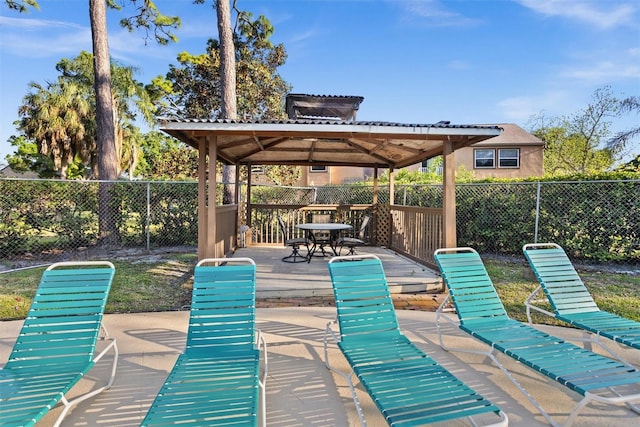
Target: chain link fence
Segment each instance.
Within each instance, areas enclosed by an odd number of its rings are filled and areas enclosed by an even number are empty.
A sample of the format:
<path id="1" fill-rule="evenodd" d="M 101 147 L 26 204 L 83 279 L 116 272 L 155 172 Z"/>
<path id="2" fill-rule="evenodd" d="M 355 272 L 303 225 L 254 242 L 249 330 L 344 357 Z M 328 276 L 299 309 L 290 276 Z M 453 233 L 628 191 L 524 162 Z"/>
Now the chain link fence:
<path id="1" fill-rule="evenodd" d="M 331 205 L 352 204 L 369 204 L 373 203 L 374 193 L 372 185 L 329 185 L 318 187 L 291 187 L 259 185 L 254 185 L 251 192 L 251 202 L 255 204 L 305 205 L 308 204 L 327 204 Z M 389 203 L 389 193 L 387 188 L 379 186 L 378 203 Z M 246 195 L 246 191 L 243 186 L 241 194 Z"/>
<path id="2" fill-rule="evenodd" d="M 523 243 L 554 241 L 562 246 L 575 259 L 640 264 L 640 180 L 628 181 L 605 181 L 459 184 L 456 189 L 458 244 L 472 246 L 482 253 L 505 254 L 520 254 Z M 99 215 L 98 202 L 100 181 L 80 181 L 0 179 L 0 268 L 12 268 L 22 262 L 51 262 L 62 257 L 75 258 L 105 251 L 100 246 L 98 232 Z M 110 183 L 112 221 L 116 226 L 118 246 L 147 252 L 165 247 L 194 252 L 197 246 L 197 182 L 154 182 L 118 181 Z M 369 185 L 346 185 L 342 186 L 304 187 L 256 186 L 251 189 L 252 204 L 373 204 L 373 187 Z M 426 207 L 442 207 L 442 185 L 397 185 L 394 196 L 395 204 Z M 388 188 L 379 186 L 378 204 L 389 204 Z M 246 185 L 241 190 L 241 197 L 246 198 Z"/>
<path id="3" fill-rule="evenodd" d="M 523 243 L 555 242 L 561 245 L 573 258 L 588 261 L 640 264 L 640 180 L 621 181 L 547 182 L 458 184 L 456 190 L 457 241 L 459 245 L 475 247 L 481 253 L 520 255 Z M 442 207 L 442 185 L 413 185 L 397 187 L 395 198 L 396 204 L 427 207 Z"/>
<path id="4" fill-rule="evenodd" d="M 67 257 L 90 256 L 91 252 L 99 252 L 98 242 L 99 222 L 99 181 L 20 180 L 2 179 L 0 183 L 0 260 L 7 262 L 34 261 L 52 262 Z M 140 182 L 118 181 L 109 183 L 111 217 L 106 220 L 115 226 L 116 240 L 121 248 L 137 248 L 149 250 L 161 247 L 187 246 L 195 248 L 197 244 L 197 182 Z"/>

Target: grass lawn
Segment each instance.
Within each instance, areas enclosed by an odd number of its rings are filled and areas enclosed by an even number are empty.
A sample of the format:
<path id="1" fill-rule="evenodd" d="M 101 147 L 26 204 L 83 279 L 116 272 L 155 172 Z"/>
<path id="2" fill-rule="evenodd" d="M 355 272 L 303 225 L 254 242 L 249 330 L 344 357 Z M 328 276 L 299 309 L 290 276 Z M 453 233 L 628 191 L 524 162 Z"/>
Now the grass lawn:
<path id="1" fill-rule="evenodd" d="M 169 254 L 147 260 L 137 260 L 115 261 L 116 271 L 106 309 L 107 313 L 166 311 L 182 309 L 190 303 L 193 269 L 196 262 L 196 254 L 177 255 Z M 593 271 L 578 271 L 600 308 L 640 322 L 640 277 L 626 274 L 616 274 Z M 537 281 L 523 279 L 523 264 L 500 260 L 483 260 L 509 314 L 518 320 L 527 321 L 523 301 L 537 285 Z M 44 268 L 37 268 L 8 273 L 0 274 L 0 321 L 25 318 Z M 536 315 L 537 322 L 553 324 L 553 320 L 546 316 Z"/>
<path id="2" fill-rule="evenodd" d="M 178 310 L 190 304 L 193 271 L 197 258 L 195 254 L 180 255 L 172 254 L 164 257 L 150 259 L 149 261 L 139 260 L 113 261 L 116 271 L 106 307 L 106 313 L 146 312 Z M 45 267 L 0 274 L 0 320 L 20 319 L 25 317 Z"/>

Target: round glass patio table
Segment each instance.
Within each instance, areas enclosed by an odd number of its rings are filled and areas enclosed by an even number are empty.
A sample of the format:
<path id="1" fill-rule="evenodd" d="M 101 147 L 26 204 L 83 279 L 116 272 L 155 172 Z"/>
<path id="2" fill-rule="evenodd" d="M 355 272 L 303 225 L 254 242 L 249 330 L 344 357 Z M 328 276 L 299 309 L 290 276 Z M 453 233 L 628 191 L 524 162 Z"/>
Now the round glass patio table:
<path id="1" fill-rule="evenodd" d="M 341 231 L 354 228 L 350 225 L 342 223 L 302 223 L 295 226 L 296 228 L 304 230 L 308 233 L 311 234 L 318 231 L 329 231 L 331 235 L 330 241 L 316 243 L 314 238 L 314 246 L 309 256 L 312 256 L 316 249 L 320 249 L 324 255 L 325 254 L 324 247 L 327 243 L 336 257 L 338 254 L 334 245 L 337 234 Z"/>

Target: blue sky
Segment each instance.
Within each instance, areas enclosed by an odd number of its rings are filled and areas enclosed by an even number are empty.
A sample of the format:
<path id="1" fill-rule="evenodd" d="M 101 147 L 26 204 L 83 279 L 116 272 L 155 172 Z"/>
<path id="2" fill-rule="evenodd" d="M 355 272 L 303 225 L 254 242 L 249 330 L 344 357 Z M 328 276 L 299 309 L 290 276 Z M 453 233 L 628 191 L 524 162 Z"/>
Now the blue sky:
<path id="1" fill-rule="evenodd" d="M 289 58 L 279 72 L 296 93 L 364 96 L 357 119 L 413 123 L 432 123 L 448 119 L 454 124 L 515 123 L 525 128 L 531 116 L 542 112 L 551 116 L 571 116 L 586 107 L 596 89 L 608 85 L 617 97 L 640 96 L 640 3 L 636 0 L 493 0 L 238 0 L 238 7 L 257 15 L 264 14 L 275 26 L 274 43 L 284 43 Z M 43 83 L 56 80 L 55 64 L 62 58 L 74 58 L 81 50 L 92 51 L 87 0 L 39 0 L 41 10 L 20 15 L 0 5 L 0 164 L 12 150 L 6 139 L 16 132 L 12 123 L 18 119 L 17 109 L 27 92 L 29 82 Z M 156 0 L 157 7 L 166 14 L 181 16 L 183 26 L 177 33 L 179 43 L 162 47 L 150 42 L 145 45 L 142 33 L 129 33 L 119 27 L 118 20 L 133 13 L 130 8 L 108 14 L 110 51 L 115 60 L 138 69 L 137 79 L 146 84 L 156 75 L 165 74 L 179 52 L 203 53 L 208 38 L 217 37 L 216 16 L 211 4 L 193 5 L 191 0 Z M 612 122 L 612 130 L 628 129 L 640 121 L 637 114 Z M 640 141 L 636 141 L 632 151 L 640 155 Z"/>

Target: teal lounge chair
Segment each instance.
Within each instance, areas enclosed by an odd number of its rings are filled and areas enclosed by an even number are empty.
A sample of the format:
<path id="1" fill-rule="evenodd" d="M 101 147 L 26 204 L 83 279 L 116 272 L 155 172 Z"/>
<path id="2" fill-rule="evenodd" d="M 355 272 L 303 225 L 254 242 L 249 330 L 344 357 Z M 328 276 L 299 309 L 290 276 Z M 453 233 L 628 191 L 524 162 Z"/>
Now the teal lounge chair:
<path id="1" fill-rule="evenodd" d="M 464 418 L 472 419 L 484 414 L 481 418 L 492 425 L 508 425 L 508 417 L 499 408 L 464 384 L 416 346 L 400 331 L 381 262 L 375 255 L 358 255 L 331 258 L 328 265 L 332 281 L 337 310 L 337 321 L 327 323 L 324 341 L 324 354 L 326 367 L 343 376 L 348 382 L 357 411 L 363 426 L 367 424 L 350 377 L 354 374 L 365 388 L 390 426 L 415 426 Z M 351 366 L 352 372 L 346 373 L 331 367 L 328 356 L 328 342 L 330 338 L 334 340 Z M 339 335 L 331 327 L 339 323 Z"/>
<path id="2" fill-rule="evenodd" d="M 265 341 L 255 327 L 255 294 L 256 266 L 251 258 L 210 258 L 201 260 L 195 267 L 190 317 L 185 351 L 180 355 L 142 422 L 143 426 L 175 425 L 202 426 L 219 426 L 223 425 L 248 426 L 266 425 L 265 404 L 265 384 L 267 373 L 267 358 Z M 261 354 L 264 361 L 262 378 L 259 374 Z"/>
<path id="3" fill-rule="evenodd" d="M 604 337 L 627 346 L 640 349 L 640 323 L 614 314 L 606 311 L 600 310 L 582 281 L 565 252 L 559 245 L 552 243 L 528 244 L 523 246 L 523 252 L 539 282 L 539 286 L 525 301 L 528 319 L 532 322 L 531 309 L 556 318 L 590 333 L 585 341 L 597 343 L 619 359 L 624 360 L 620 355 L 603 342 L 599 337 Z M 536 305 L 541 299 L 539 295 L 542 289 L 552 307 L 553 313 Z"/>
<path id="4" fill-rule="evenodd" d="M 0 372 L 0 425 L 5 426 L 33 426 L 60 402 L 64 407 L 53 425 L 58 426 L 71 407 L 111 387 L 115 376 L 118 352 L 115 339 L 107 336 L 106 330 L 102 326 L 102 319 L 115 268 L 111 262 L 96 261 L 92 262 L 66 262 L 53 264 L 45 270 L 29 311 L 7 362 Z M 105 385 L 68 400 L 66 395 L 83 377 L 110 349 L 114 352 L 110 378 Z M 105 340 L 109 343 L 95 356 L 97 340 Z"/>
<path id="5" fill-rule="evenodd" d="M 450 294 L 437 311 L 437 327 L 441 346 L 446 349 L 486 355 L 498 366 L 552 425 L 558 425 L 530 394 L 500 362 L 494 352 L 500 352 L 583 396 L 567 419 L 565 425 L 571 425 L 582 408 L 592 401 L 610 404 L 626 404 L 634 411 L 640 413 L 640 408 L 633 403 L 640 403 L 640 370 L 567 342 L 509 317 L 477 252 L 471 248 L 448 248 L 437 250 L 434 255 Z M 441 332 L 441 320 L 452 320 L 444 314 L 449 301 L 453 303 L 459 322 L 460 329 L 489 346 L 487 351 L 447 347 L 444 343 Z M 623 396 L 617 390 L 620 386 L 626 390 Z M 629 393 L 628 388 L 636 390 Z"/>

